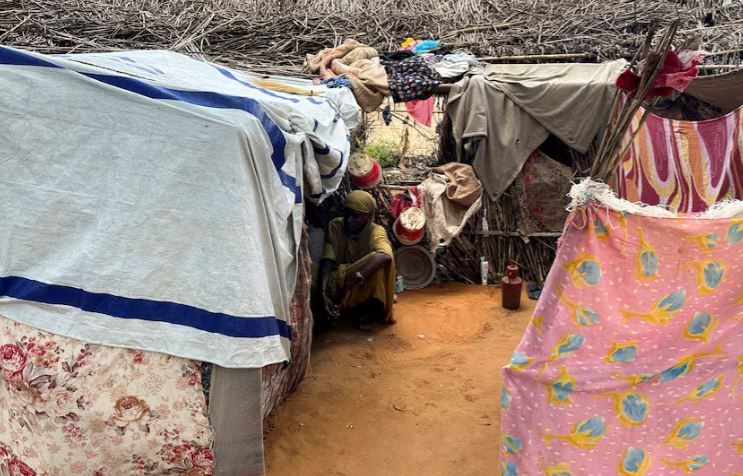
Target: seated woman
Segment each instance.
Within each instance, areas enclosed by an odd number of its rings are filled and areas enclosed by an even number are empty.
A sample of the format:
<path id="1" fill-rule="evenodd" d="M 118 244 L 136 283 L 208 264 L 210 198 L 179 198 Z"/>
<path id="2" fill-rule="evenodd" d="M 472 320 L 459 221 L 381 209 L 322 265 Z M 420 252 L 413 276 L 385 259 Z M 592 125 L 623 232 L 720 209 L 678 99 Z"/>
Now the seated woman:
<path id="1" fill-rule="evenodd" d="M 344 203 L 344 216 L 333 220 L 328 224 L 320 276 L 325 309 L 330 317 L 337 318 L 343 312 L 351 311 L 358 318 L 360 327 L 365 330 L 370 328 L 371 320 L 377 318 L 388 323 L 394 323 L 392 308 L 394 299 L 395 267 L 392 247 L 384 228 L 374 223 L 373 218 L 376 206 L 375 200 L 369 193 L 362 191 L 352 191 L 347 197 Z"/>

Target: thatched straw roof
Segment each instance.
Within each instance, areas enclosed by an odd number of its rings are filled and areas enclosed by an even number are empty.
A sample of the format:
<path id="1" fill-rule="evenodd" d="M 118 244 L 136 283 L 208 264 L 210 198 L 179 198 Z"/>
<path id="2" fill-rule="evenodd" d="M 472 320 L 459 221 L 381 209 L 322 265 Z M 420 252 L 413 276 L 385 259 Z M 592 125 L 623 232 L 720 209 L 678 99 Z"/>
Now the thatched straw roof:
<path id="1" fill-rule="evenodd" d="M 299 72 L 305 54 L 352 37 L 382 49 L 393 49 L 407 36 L 442 38 L 447 42 L 481 56 L 492 57 L 555 54 L 575 54 L 564 60 L 595 61 L 633 55 L 642 43 L 649 25 L 655 20 L 666 23 L 678 17 L 681 21 L 678 39 L 698 42 L 699 47 L 718 54 L 708 59 L 708 63 L 739 64 L 743 53 L 743 2 L 738 0 L 329 0 L 0 0 L 0 43 L 52 53 L 162 48 L 193 54 L 202 54 L 212 61 L 265 72 Z"/>

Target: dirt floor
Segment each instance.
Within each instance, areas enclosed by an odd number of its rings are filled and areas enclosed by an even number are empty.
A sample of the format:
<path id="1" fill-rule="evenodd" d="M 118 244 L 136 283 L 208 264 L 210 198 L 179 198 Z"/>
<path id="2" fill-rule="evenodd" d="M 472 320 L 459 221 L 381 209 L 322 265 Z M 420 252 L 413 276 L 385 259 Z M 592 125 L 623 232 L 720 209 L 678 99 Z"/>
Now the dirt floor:
<path id="1" fill-rule="evenodd" d="M 282 405 L 269 420 L 265 445 L 268 475 L 498 475 L 499 431 L 499 411 L 501 367 L 507 363 L 527 324 L 535 303 L 523 297 L 521 310 L 512 313 L 501 308 L 499 288 L 448 284 L 401 294 L 396 308 L 397 324 L 365 333 L 348 326 L 339 326 L 316 336 L 309 373 L 299 390 Z"/>

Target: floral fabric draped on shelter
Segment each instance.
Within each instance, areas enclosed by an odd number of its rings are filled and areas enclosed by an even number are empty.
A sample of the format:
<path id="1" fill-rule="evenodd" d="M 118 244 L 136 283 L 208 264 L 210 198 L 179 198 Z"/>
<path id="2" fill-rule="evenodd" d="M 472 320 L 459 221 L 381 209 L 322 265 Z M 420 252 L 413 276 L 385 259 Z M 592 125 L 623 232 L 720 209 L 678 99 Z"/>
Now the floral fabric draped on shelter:
<path id="1" fill-rule="evenodd" d="M 213 474 L 214 459 L 211 448 L 213 436 L 207 417 L 206 404 L 201 382 L 201 365 L 196 361 L 157 353 L 89 344 L 49 333 L 0 317 L 0 370 L 3 376 L 0 391 L 0 430 L 0 475 L 34 475 L 175 474 L 202 476 Z"/>

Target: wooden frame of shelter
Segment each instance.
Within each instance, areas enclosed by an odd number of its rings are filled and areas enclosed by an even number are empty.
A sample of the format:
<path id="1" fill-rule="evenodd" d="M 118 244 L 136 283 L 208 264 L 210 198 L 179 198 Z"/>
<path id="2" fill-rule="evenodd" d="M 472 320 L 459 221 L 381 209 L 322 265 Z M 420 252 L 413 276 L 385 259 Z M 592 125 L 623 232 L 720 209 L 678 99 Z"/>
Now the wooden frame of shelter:
<path id="1" fill-rule="evenodd" d="M 498 200 L 487 199 L 486 203 L 467 225 L 463 234 L 452 242 L 444 255 L 438 257 L 438 261 L 446 274 L 445 278 L 476 284 L 480 279 L 480 256 L 485 256 L 496 273 L 512 262 L 519 263 L 527 280 L 543 282 L 551 266 L 560 232 L 554 229 L 550 230 L 525 231 L 519 221 L 518 183 L 514 183 Z M 622 151 L 618 150 L 618 141 L 630 124 L 619 124 L 616 115 L 623 111 L 628 118 L 643 104 L 649 113 L 670 119 L 699 121 L 718 117 L 739 107 L 743 101 L 738 83 L 743 77 L 743 69 L 732 69 L 727 65 L 699 65 L 706 74 L 693 80 L 686 91 L 646 103 L 642 100 L 624 104 L 621 109 L 615 104 L 614 119 L 615 128 L 606 138 L 597 137 L 592 147 L 584 154 L 572 149 L 553 135 L 539 146 L 539 151 L 571 167 L 574 178 L 593 176 L 607 181 L 616 168 Z M 457 161 L 448 115 L 444 109 L 445 118 L 440 131 L 439 162 Z M 658 44 L 653 60 L 656 65 L 662 57 L 660 51 L 667 51 L 676 32 L 675 25 L 666 32 L 665 43 Z M 645 51 L 637 52 L 644 58 L 648 56 L 650 34 Z M 483 220 L 487 220 L 487 229 L 482 228 Z M 464 161 L 471 161 L 473 153 Z"/>

